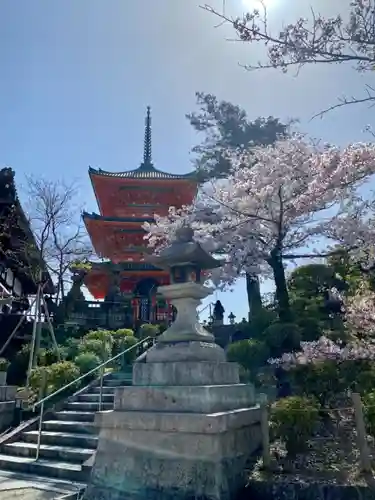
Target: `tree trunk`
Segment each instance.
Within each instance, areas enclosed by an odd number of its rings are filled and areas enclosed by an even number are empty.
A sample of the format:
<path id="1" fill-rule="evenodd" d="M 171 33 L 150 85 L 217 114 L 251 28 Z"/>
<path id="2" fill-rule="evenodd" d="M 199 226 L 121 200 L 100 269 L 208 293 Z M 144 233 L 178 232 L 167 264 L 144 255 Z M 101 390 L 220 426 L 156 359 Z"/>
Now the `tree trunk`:
<path id="1" fill-rule="evenodd" d="M 270 259 L 268 259 L 268 263 L 271 267 L 273 271 L 274 280 L 276 289 L 276 298 L 278 305 L 278 311 L 279 319 L 284 322 L 289 322 L 292 320 L 289 300 L 289 296 L 287 286 L 285 274 L 285 270 L 283 265 L 282 258 L 277 248 L 271 251 Z"/>
<path id="2" fill-rule="evenodd" d="M 246 287 L 248 300 L 249 312 L 249 322 L 255 316 L 257 315 L 262 308 L 262 303 L 260 291 L 260 287 L 259 280 L 257 276 L 252 274 L 246 273 Z"/>

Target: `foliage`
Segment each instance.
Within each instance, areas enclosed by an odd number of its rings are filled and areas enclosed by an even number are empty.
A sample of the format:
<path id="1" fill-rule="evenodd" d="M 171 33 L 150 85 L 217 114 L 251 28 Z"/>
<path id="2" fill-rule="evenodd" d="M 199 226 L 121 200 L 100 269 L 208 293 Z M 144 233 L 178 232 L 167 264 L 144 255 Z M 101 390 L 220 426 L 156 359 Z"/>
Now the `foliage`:
<path id="1" fill-rule="evenodd" d="M 308 441 L 315 429 L 319 420 L 319 407 L 317 403 L 314 399 L 310 398 L 295 396 L 284 398 L 273 404 L 271 411 L 271 427 L 276 436 L 284 442 L 289 456 L 294 458 L 296 454 L 306 451 L 308 445 Z"/>
<path id="2" fill-rule="evenodd" d="M 278 319 L 276 311 L 268 308 L 263 308 L 256 313 L 252 318 L 250 323 L 246 323 L 244 326 L 239 325 L 241 330 L 249 330 L 249 336 L 261 339 L 264 331 L 267 328 Z"/>
<path id="3" fill-rule="evenodd" d="M 338 276 L 334 268 L 325 264 L 310 264 L 296 268 L 291 274 L 288 280 L 288 288 L 291 295 L 299 296 L 302 295 L 321 295 L 324 290 L 335 288 L 339 290 L 346 290 L 346 284 L 343 279 Z"/>
<path id="4" fill-rule="evenodd" d="M 265 364 L 270 354 L 269 350 L 265 343 L 254 339 L 250 339 L 246 340 L 243 340 L 230 344 L 227 351 L 227 357 L 228 361 L 237 363 L 242 366 L 244 370 L 251 372 L 255 369 Z"/>
<path id="5" fill-rule="evenodd" d="M 242 42 L 254 44 L 259 43 L 266 46 L 268 57 L 265 63 L 250 64 L 247 68 L 278 68 L 285 72 L 290 68 L 297 67 L 299 71 L 304 66 L 310 64 L 341 64 L 348 63 L 360 73 L 372 72 L 375 64 L 373 45 L 375 18 L 375 0 L 351 0 L 349 4 L 349 11 L 343 15 L 339 13 L 333 17 L 327 18 L 311 9 L 311 19 L 302 17 L 282 27 L 278 34 L 270 32 L 266 8 L 258 9 L 244 15 L 242 19 L 231 19 L 209 7 L 207 9 L 224 20 L 232 24 Z M 366 85 L 364 95 L 358 96 L 341 98 L 337 104 L 333 105 L 328 109 L 335 109 L 349 104 L 362 103 L 372 103 L 375 99 L 375 92 L 372 86 Z"/>
<path id="6" fill-rule="evenodd" d="M 85 341 L 98 340 L 100 341 L 107 346 L 108 349 L 111 349 L 113 344 L 113 332 L 108 330 L 105 330 L 100 329 L 96 330 L 92 330 L 85 334 L 81 341 Z"/>
<path id="7" fill-rule="evenodd" d="M 83 353 L 90 352 L 94 354 L 99 357 L 99 359 L 103 362 L 107 360 L 111 357 L 112 345 L 107 343 L 100 339 L 96 338 L 87 338 L 83 337 L 78 345 L 78 352 L 79 354 Z"/>
<path id="8" fill-rule="evenodd" d="M 79 353 L 80 339 L 72 338 L 68 338 L 64 343 L 61 349 L 62 349 L 63 357 L 64 359 L 71 360 L 75 358 L 78 354 Z"/>
<path id="9" fill-rule="evenodd" d="M 364 415 L 366 423 L 367 432 L 373 437 L 375 437 L 375 391 L 367 393 L 363 399 L 364 411 Z"/>
<path id="10" fill-rule="evenodd" d="M 127 365 L 128 365 L 134 362 L 137 356 L 137 349 L 135 348 L 129 349 L 138 343 L 140 341 L 135 337 L 129 336 L 125 336 L 119 341 L 118 346 L 118 353 L 125 351 L 125 350 L 130 349 L 130 350 L 121 356 L 121 360 L 122 364 Z"/>
<path id="11" fill-rule="evenodd" d="M 10 362 L 5 358 L 0 358 L 0 372 L 6 372 L 8 369 L 10 365 Z"/>
<path id="12" fill-rule="evenodd" d="M 81 375 L 82 375 L 92 370 L 101 364 L 101 359 L 97 355 L 92 352 L 83 352 L 77 356 L 74 360 L 74 364 L 79 368 Z"/>
<path id="13" fill-rule="evenodd" d="M 271 356 L 280 356 L 284 352 L 290 351 L 299 347 L 301 338 L 301 332 L 297 325 L 293 323 L 284 323 L 278 322 L 270 325 L 263 333 L 262 338 L 268 347 L 270 351 Z"/>
<path id="14" fill-rule="evenodd" d="M 226 264 L 211 276 L 214 282 L 231 283 L 245 272 L 273 276 L 275 283 L 279 318 L 288 323 L 291 319 L 290 307 L 284 266 L 286 262 L 300 258 L 318 257 L 325 253 L 335 253 L 329 241 L 337 242 L 343 247 L 352 249 L 362 242 L 368 248 L 374 231 L 372 227 L 371 208 L 358 196 L 358 189 L 375 173 L 375 145 L 360 144 L 350 145 L 342 150 L 332 146 L 319 146 L 297 135 L 287 140 L 281 140 L 272 145 L 252 148 L 241 152 L 231 150 L 226 153 L 231 165 L 231 173 L 225 181 L 213 181 L 192 205 L 179 211 L 172 208 L 167 217 L 155 217 L 155 224 L 145 224 L 150 246 L 161 247 L 173 237 L 176 229 L 185 223 L 192 225 L 197 239 L 206 249 L 226 255 Z M 302 254 L 301 250 L 314 243 L 319 236 L 327 237 L 323 242 L 322 251 L 314 250 L 309 254 Z"/>
<path id="15" fill-rule="evenodd" d="M 137 337 L 141 339 L 148 338 L 146 337 L 151 337 L 156 338 L 160 331 L 160 329 L 159 325 L 149 324 L 144 324 L 142 325 L 141 325 L 137 333 Z"/>
<path id="16" fill-rule="evenodd" d="M 47 367 L 43 366 L 39 366 L 31 370 L 30 381 L 30 387 L 37 397 L 37 399 L 42 398 L 47 395 L 49 379 L 50 375 Z"/>
<path id="17" fill-rule="evenodd" d="M 115 339 L 119 339 L 125 337 L 134 336 L 134 331 L 131 329 L 119 329 L 111 332 L 113 338 Z"/>
<path id="18" fill-rule="evenodd" d="M 348 326 L 356 335 L 372 336 L 375 334 L 375 292 L 369 289 L 369 287 L 364 284 L 357 289 L 353 296 L 348 296 L 345 300 L 346 318 Z"/>
<path id="19" fill-rule="evenodd" d="M 238 106 L 226 101 L 219 101 L 214 95 L 201 92 L 196 92 L 197 105 L 200 107 L 199 112 L 194 112 L 186 116 L 190 123 L 197 132 L 204 133 L 205 137 L 202 143 L 194 147 L 192 152 L 196 154 L 196 167 L 199 180 L 204 181 L 212 177 L 216 178 L 227 177 L 230 172 L 230 164 L 225 153 L 228 148 L 240 148 L 244 149 L 254 146 L 271 144 L 281 137 L 286 137 L 289 133 L 290 124 L 283 124 L 275 117 L 260 118 L 250 121 L 245 110 Z"/>
<path id="20" fill-rule="evenodd" d="M 67 361 L 55 363 L 47 367 L 38 367 L 33 369 L 31 374 L 30 381 L 31 388 L 36 392 L 39 392 L 45 380 L 47 391 L 47 393 L 52 393 L 77 379 L 80 375 L 79 369 L 73 362 Z"/>

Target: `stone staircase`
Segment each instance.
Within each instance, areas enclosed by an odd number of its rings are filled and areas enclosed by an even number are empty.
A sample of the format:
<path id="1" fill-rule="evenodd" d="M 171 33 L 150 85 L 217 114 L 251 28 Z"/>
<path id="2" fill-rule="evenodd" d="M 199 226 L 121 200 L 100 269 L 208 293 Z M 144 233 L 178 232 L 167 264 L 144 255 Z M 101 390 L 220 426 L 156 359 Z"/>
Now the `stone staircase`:
<path id="1" fill-rule="evenodd" d="M 94 454 L 97 446 L 98 437 L 94 424 L 95 414 L 99 409 L 100 388 L 99 381 L 96 381 L 79 391 L 60 405 L 59 410 L 48 413 L 43 420 L 39 459 L 35 460 L 38 438 L 38 423 L 17 433 L 0 445 L 0 471 L 11 471 L 24 474 L 31 474 L 40 478 L 54 478 L 72 484 L 78 490 L 83 489 L 88 479 L 91 467 L 83 464 Z M 131 373 L 113 373 L 103 377 L 102 410 L 113 410 L 114 394 L 115 388 L 119 386 L 131 385 Z"/>

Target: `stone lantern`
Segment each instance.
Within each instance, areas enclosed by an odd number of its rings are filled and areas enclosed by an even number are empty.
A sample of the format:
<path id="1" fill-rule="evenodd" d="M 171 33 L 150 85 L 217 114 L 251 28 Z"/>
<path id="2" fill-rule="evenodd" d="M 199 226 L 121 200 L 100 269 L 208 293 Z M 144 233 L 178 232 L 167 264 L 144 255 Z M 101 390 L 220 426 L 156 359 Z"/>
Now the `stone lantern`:
<path id="1" fill-rule="evenodd" d="M 235 320 L 236 316 L 232 313 L 234 312 L 231 312 L 228 317 L 230 324 L 230 325 L 234 325 L 235 324 Z"/>
<path id="2" fill-rule="evenodd" d="M 158 291 L 175 306 L 177 313 L 176 319 L 169 328 L 160 335 L 154 348 L 150 349 L 142 360 L 147 362 L 176 361 L 225 361 L 225 354 L 223 349 L 216 344 L 214 336 L 199 323 L 197 311 L 197 307 L 201 304 L 202 300 L 212 293 L 213 289 L 202 285 L 202 272 L 222 266 L 221 262 L 214 258 L 202 248 L 200 244 L 193 239 L 194 233 L 192 228 L 185 226 L 176 231 L 176 236 L 174 241 L 158 255 L 147 256 L 146 259 L 155 266 L 170 271 L 171 285 L 158 287 Z"/>

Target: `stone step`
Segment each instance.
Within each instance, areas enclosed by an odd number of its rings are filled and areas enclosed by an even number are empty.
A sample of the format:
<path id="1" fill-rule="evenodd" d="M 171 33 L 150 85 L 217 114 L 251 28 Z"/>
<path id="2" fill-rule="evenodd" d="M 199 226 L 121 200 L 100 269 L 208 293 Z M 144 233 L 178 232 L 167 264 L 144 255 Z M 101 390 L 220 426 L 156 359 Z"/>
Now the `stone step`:
<path id="1" fill-rule="evenodd" d="M 67 446 L 80 448 L 91 449 L 95 450 L 97 446 L 98 440 L 98 436 L 90 434 L 82 434 L 70 432 L 65 432 L 43 431 L 41 437 L 41 442 L 44 444 Z M 38 431 L 36 430 L 23 432 L 21 439 L 26 442 L 37 443 L 38 435 Z"/>
<path id="2" fill-rule="evenodd" d="M 94 426 L 94 422 L 82 422 L 62 420 L 45 420 L 42 425 L 42 429 L 48 431 L 67 432 L 71 432 L 79 434 L 82 433 L 84 434 L 89 433 L 95 433 L 96 430 Z"/>
<path id="3" fill-rule="evenodd" d="M 82 463 L 91 457 L 94 451 L 92 449 L 69 447 L 71 446 L 65 446 L 41 444 L 39 454 L 40 458 L 45 459 L 60 460 L 64 462 Z M 37 449 L 37 443 L 33 443 L 18 441 L 4 445 L 1 449 L 2 454 L 24 457 L 35 458 Z"/>
<path id="4" fill-rule="evenodd" d="M 99 402 L 100 400 L 100 393 L 84 393 L 86 394 L 81 394 L 77 396 L 78 403 L 79 402 Z M 114 399 L 114 394 L 102 393 L 102 402 L 113 403 Z"/>
<path id="5" fill-rule="evenodd" d="M 114 387 L 123 386 L 127 386 L 132 385 L 132 381 L 129 377 L 129 379 L 104 379 L 103 381 L 103 385 L 107 387 L 107 386 Z M 101 385 L 99 383 L 95 385 L 97 386 Z"/>
<path id="6" fill-rule="evenodd" d="M 113 395 L 118 386 L 104 386 L 103 384 L 103 393 L 110 394 L 112 394 Z M 91 394 L 96 394 L 100 393 L 100 385 L 94 387 L 90 387 L 89 392 L 86 394 L 90 393 Z"/>
<path id="7" fill-rule="evenodd" d="M 89 422 L 93 422 L 95 418 L 95 412 L 83 411 L 72 411 L 62 410 L 64 411 L 59 411 L 54 413 L 55 420 L 66 421 Z"/>
<path id="8" fill-rule="evenodd" d="M 99 402 L 91 402 L 73 401 L 75 402 L 71 402 L 65 403 L 63 408 L 64 410 L 73 411 L 83 411 L 87 412 L 88 411 L 95 412 L 99 411 Z M 113 402 L 109 403 L 110 402 L 103 402 L 101 408 L 102 411 L 113 410 Z"/>
<path id="9" fill-rule="evenodd" d="M 15 456 L 11 456 L 0 454 L 0 469 L 8 470 L 25 473 L 33 474 L 79 482 L 81 481 L 85 481 L 87 475 L 82 470 L 81 465 L 71 463 L 41 459 L 37 460 L 34 458 Z"/>

